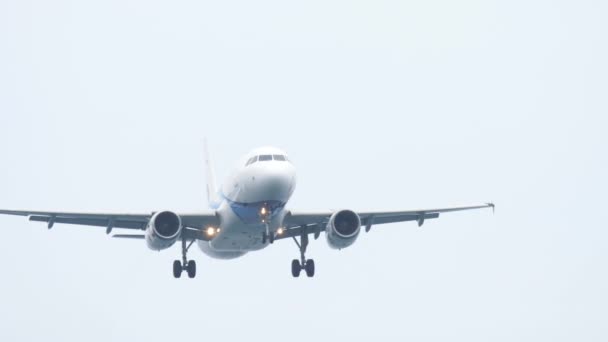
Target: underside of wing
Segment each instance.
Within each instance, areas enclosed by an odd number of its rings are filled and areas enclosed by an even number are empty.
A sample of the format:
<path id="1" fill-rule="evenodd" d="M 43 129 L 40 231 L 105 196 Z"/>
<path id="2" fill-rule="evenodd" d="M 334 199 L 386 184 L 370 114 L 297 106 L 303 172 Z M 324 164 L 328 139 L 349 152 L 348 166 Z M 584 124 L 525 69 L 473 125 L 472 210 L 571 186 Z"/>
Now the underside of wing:
<path id="1" fill-rule="evenodd" d="M 47 223 L 47 227 L 50 229 L 56 224 L 66 224 L 101 227 L 105 227 L 108 234 L 115 228 L 145 230 L 155 213 L 101 213 L 79 212 L 39 211 L 5 210 L 0 210 L 0 214 L 22 216 L 27 217 L 31 221 Z M 181 218 L 183 228 L 190 228 L 184 230 L 190 236 L 198 236 L 202 234 L 194 234 L 209 226 L 217 225 L 219 222 L 215 212 L 175 214 Z"/>
<path id="2" fill-rule="evenodd" d="M 25 216 L 31 221 L 40 222 L 46 222 L 49 229 L 53 227 L 55 223 L 81 225 L 102 227 L 106 227 L 109 232 L 114 228 L 137 229 L 145 229 L 146 226 L 152 214 L 148 213 L 143 214 L 117 213 L 64 212 L 46 211 L 31 211 L 9 210 L 0 210 L 0 214 L 10 215 Z"/>
<path id="3" fill-rule="evenodd" d="M 366 231 L 369 231 L 373 225 L 412 221 L 417 221 L 420 227 L 427 219 L 433 219 L 438 218 L 441 213 L 488 208 L 494 208 L 494 203 L 487 203 L 476 205 L 447 207 L 439 208 L 387 211 L 365 211 L 357 212 L 361 222 L 361 225 L 365 227 Z M 331 217 L 337 211 L 305 212 L 298 212 L 290 211 L 285 218 L 284 225 L 285 233 L 279 238 L 298 236 L 304 233 L 317 235 L 324 230 Z"/>

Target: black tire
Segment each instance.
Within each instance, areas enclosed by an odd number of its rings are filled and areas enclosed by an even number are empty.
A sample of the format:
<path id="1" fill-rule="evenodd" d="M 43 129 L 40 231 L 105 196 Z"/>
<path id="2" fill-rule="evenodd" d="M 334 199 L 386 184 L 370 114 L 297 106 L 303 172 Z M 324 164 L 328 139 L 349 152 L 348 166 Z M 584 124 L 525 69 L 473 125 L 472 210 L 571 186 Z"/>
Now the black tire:
<path id="1" fill-rule="evenodd" d="M 300 260 L 294 259 L 292 262 L 291 266 L 292 276 L 296 278 L 299 277 L 302 268 L 299 261 Z"/>
<path id="2" fill-rule="evenodd" d="M 310 259 L 306 261 L 305 270 L 308 277 L 314 277 L 315 271 L 315 265 L 314 260 Z"/>
<path id="3" fill-rule="evenodd" d="M 269 243 L 272 244 L 274 243 L 275 238 L 274 233 L 269 233 Z"/>
<path id="4" fill-rule="evenodd" d="M 182 266 L 180 261 L 179 260 L 175 260 L 173 264 L 173 274 L 175 278 L 180 278 L 181 276 L 182 270 Z"/>
<path id="5" fill-rule="evenodd" d="M 189 278 L 194 278 L 196 275 L 196 262 L 193 260 L 189 260 L 191 261 L 188 261 L 186 269 Z"/>

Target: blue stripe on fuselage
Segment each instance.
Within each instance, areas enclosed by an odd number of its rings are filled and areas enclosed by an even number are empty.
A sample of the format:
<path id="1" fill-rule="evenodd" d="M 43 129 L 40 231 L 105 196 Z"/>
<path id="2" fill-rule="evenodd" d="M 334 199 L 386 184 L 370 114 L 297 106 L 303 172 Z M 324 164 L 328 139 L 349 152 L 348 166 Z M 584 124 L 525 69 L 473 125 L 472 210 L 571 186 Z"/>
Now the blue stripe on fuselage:
<path id="1" fill-rule="evenodd" d="M 260 214 L 263 207 L 265 207 L 270 213 L 269 218 L 271 219 L 279 213 L 284 207 L 286 203 L 279 201 L 275 200 L 263 201 L 252 203 L 244 203 L 233 201 L 229 199 L 225 196 L 223 196 L 233 211 L 239 218 L 243 222 L 247 224 L 256 224 L 261 223 L 261 218 Z"/>

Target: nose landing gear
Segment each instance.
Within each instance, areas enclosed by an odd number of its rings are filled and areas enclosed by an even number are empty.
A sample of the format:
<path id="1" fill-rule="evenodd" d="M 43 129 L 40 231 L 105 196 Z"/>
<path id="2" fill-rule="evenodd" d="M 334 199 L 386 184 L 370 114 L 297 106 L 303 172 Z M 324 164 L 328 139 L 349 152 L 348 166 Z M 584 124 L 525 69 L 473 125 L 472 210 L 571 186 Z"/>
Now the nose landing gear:
<path id="1" fill-rule="evenodd" d="M 182 238 L 182 261 L 176 259 L 173 263 L 173 274 L 175 278 L 180 278 L 183 271 L 187 272 L 189 278 L 194 278 L 196 275 L 196 262 L 193 260 L 187 261 L 187 252 L 194 242 L 194 238 L 188 245 L 185 238 Z"/>
<path id="2" fill-rule="evenodd" d="M 265 231 L 262 236 L 262 242 L 264 245 L 267 241 L 271 244 L 273 244 L 275 239 L 275 232 L 271 232 L 270 229 L 268 219 L 270 217 L 271 213 L 270 209 L 267 208 L 266 204 L 261 208 L 260 213 L 261 222 L 265 224 Z"/>
<path id="3" fill-rule="evenodd" d="M 275 234 L 271 232 L 270 231 L 267 223 L 266 226 L 266 231 L 263 233 L 262 238 L 262 242 L 264 245 L 267 241 L 271 244 L 273 244 L 275 239 Z"/>

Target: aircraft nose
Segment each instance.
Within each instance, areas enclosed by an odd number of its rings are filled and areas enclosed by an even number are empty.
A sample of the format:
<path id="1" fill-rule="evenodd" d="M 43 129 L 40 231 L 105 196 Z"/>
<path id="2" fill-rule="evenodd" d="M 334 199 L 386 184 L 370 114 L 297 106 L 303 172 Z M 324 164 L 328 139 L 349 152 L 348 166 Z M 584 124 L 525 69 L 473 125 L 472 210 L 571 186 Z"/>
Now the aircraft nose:
<path id="1" fill-rule="evenodd" d="M 268 174 L 261 178 L 259 183 L 260 187 L 264 189 L 268 196 L 273 199 L 282 199 L 288 194 L 289 190 L 291 179 L 288 175 L 276 173 L 274 174 Z"/>

